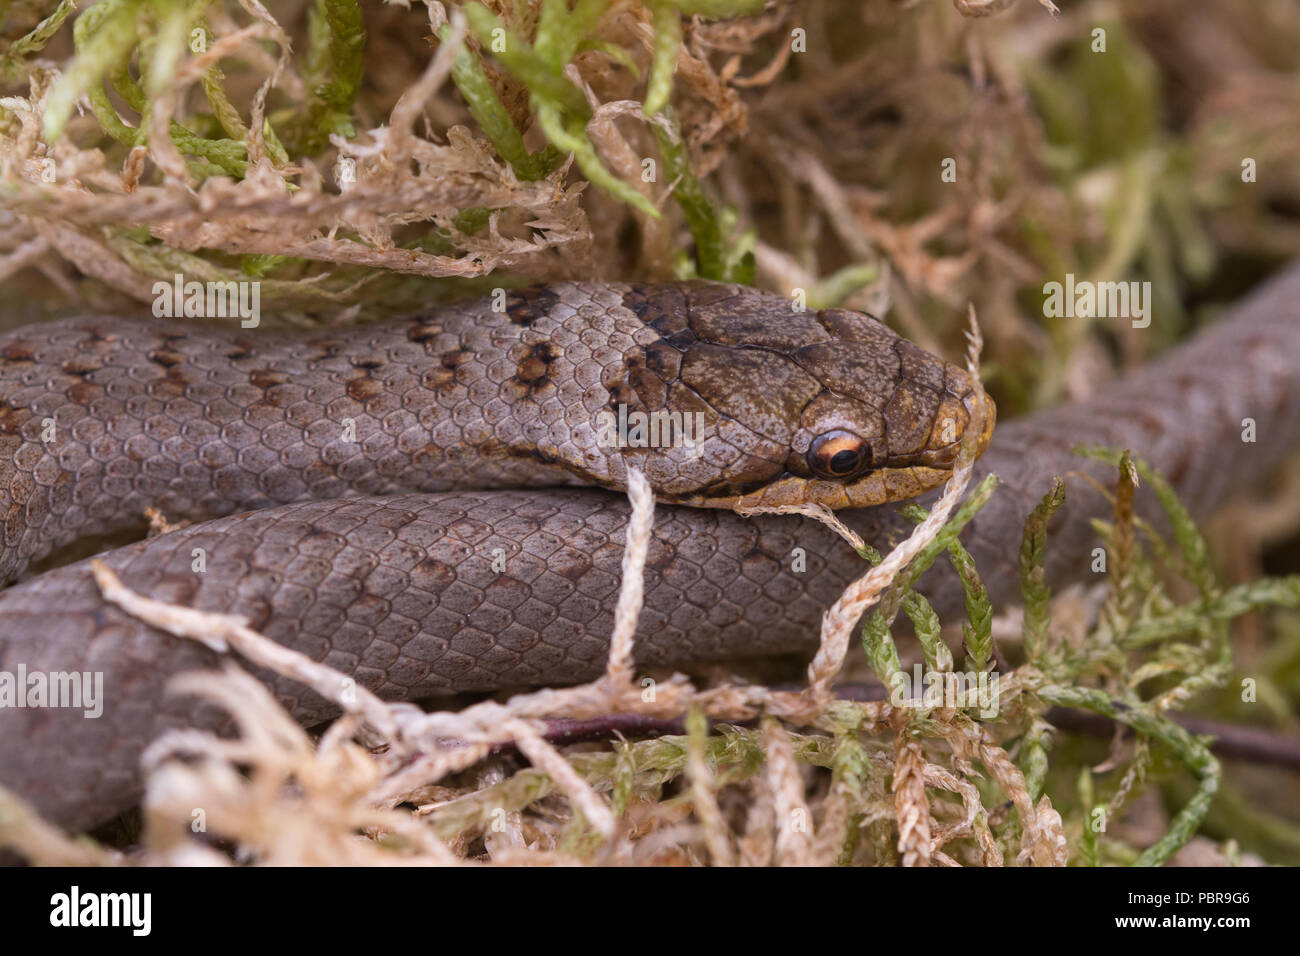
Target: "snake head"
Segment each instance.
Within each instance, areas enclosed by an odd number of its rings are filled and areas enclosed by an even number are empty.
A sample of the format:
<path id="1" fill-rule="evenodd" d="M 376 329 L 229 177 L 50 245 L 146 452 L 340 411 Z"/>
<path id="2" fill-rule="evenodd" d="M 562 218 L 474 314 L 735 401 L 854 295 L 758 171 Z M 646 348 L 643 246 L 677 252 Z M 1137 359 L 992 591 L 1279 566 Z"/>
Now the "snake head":
<path id="1" fill-rule="evenodd" d="M 924 351 L 868 315 L 844 309 L 797 312 L 785 298 L 730 285 L 694 282 L 685 286 L 641 287 L 625 294 L 625 304 L 661 336 L 645 348 L 643 363 L 632 362 L 626 392 L 638 407 L 695 415 L 702 438 L 687 446 L 625 451 L 624 460 L 644 470 L 661 500 L 698 506 L 752 509 L 818 504 L 831 508 L 864 507 L 911 498 L 944 483 L 951 475 L 969 425 L 978 421 L 977 453 L 983 453 L 992 435 L 995 415 L 991 400 L 984 415 L 977 415 L 978 391 L 967 372 Z"/>
<path id="2" fill-rule="evenodd" d="M 928 355 L 900 337 L 898 352 L 916 351 L 915 361 L 943 366 L 943 390 L 926 388 L 910 377 L 902 377 L 882 408 L 872 408 L 870 414 L 832 390 L 822 393 L 805 408 L 783 474 L 767 484 L 742 494 L 731 507 L 744 511 L 815 503 L 831 509 L 873 506 L 913 498 L 950 480 L 972 422 L 981 430 L 975 440 L 975 455 L 982 455 L 991 440 L 996 417 L 994 402 L 974 387 L 967 371 Z M 983 395 L 983 414 L 978 407 Z"/>

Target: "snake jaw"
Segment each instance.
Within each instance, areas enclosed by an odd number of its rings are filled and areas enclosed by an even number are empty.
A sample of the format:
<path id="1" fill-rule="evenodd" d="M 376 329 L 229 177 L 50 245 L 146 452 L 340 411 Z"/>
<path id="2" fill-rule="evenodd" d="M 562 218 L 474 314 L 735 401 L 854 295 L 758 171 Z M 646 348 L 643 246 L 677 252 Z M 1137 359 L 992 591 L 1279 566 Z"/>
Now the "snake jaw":
<path id="1" fill-rule="evenodd" d="M 881 468 L 867 474 L 849 484 L 813 479 L 785 477 L 755 491 L 727 500 L 693 500 L 687 503 L 697 506 L 730 507 L 741 512 L 794 508 L 818 505 L 833 510 L 870 507 L 913 498 L 944 483 L 951 477 L 951 470 L 918 465 L 900 468 Z"/>

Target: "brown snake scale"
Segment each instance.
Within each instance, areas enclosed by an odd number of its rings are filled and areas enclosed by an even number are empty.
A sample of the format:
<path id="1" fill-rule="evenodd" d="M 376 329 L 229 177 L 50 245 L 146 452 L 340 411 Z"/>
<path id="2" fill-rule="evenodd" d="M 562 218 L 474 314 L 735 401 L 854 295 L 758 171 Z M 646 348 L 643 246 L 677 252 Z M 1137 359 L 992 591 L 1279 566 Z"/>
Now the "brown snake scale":
<path id="1" fill-rule="evenodd" d="M 262 633 L 343 671 L 387 698 L 577 682 L 600 674 L 611 629 L 627 513 L 624 496 L 556 485 L 594 481 L 620 488 L 625 460 L 645 470 L 663 498 L 724 506 L 740 493 L 786 500 L 799 489 L 833 505 L 908 497 L 944 479 L 968 412 L 966 373 L 932 358 L 873 321 L 845 311 L 793 314 L 786 300 L 732 287 L 696 284 L 651 287 L 564 285 L 509 296 L 501 313 L 483 303 L 438 309 L 412 319 L 293 338 L 100 317 L 14 331 L 0 338 L 0 495 L 5 519 L 0 574 L 11 580 L 40 555 L 82 537 L 136 526 L 149 505 L 176 519 L 261 509 L 194 525 L 113 551 L 104 558 L 129 587 L 164 601 L 245 615 Z M 998 472 L 1004 483 L 965 535 L 997 602 L 1015 599 L 1014 561 L 1024 516 L 1058 473 L 1107 470 L 1070 455 L 1075 443 L 1128 447 L 1166 473 L 1194 512 L 1203 515 L 1249 477 L 1266 474 L 1300 438 L 1300 271 L 1271 283 L 1200 337 L 1094 399 L 1002 425 L 977 470 Z M 65 709 L 0 709 L 0 781 L 60 824 L 86 828 L 137 798 L 139 753 L 167 726 L 216 726 L 220 716 L 163 690 L 178 670 L 215 664 L 217 654 L 152 630 L 102 600 L 83 561 L 27 579 L 0 593 L 0 672 L 103 671 L 105 710 L 96 720 Z M 794 517 L 742 518 L 724 509 L 658 508 L 637 645 L 637 665 L 653 667 L 804 650 L 814 642 L 821 613 L 864 567 L 850 549 L 817 523 Z M 596 411 L 617 406 L 700 410 L 708 417 L 704 450 L 602 448 L 590 425 Z M 1091 515 L 1104 513 L 1104 500 L 1083 481 L 1070 481 L 1069 502 L 1053 526 L 1048 575 L 1055 584 L 1086 577 Z M 818 436 L 845 430 L 861 436 L 871 467 L 849 481 L 807 480 Z M 904 528 L 891 507 L 842 512 L 869 540 L 885 545 Z M 329 717 L 324 700 L 263 674 L 301 721 Z M 942 615 L 961 605 L 952 581 L 935 572 L 926 588 Z M 1242 418 L 1256 420 L 1258 442 L 1241 443 Z M 805 550 L 807 570 L 791 570 L 794 548 Z M 206 570 L 193 571 L 195 548 L 205 554 Z"/>

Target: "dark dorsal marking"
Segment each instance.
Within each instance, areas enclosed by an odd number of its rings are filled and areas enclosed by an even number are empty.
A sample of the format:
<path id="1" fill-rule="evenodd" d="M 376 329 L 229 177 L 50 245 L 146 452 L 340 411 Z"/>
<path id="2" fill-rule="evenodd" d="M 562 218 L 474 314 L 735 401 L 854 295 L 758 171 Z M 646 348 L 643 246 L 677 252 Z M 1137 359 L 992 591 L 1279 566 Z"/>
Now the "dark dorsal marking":
<path id="1" fill-rule="evenodd" d="M 177 365 L 181 364 L 185 359 L 184 355 L 174 350 L 163 348 L 151 350 L 148 357 L 151 361 L 166 368 L 170 368 Z"/>
<path id="2" fill-rule="evenodd" d="M 511 290 L 506 293 L 506 314 L 512 323 L 524 327 L 530 327 L 534 322 L 550 313 L 559 301 L 559 295 L 547 287 L 529 287 L 523 289 Z"/>
<path id="3" fill-rule="evenodd" d="M 659 285 L 635 285 L 627 288 L 622 295 L 623 304 L 645 324 L 654 329 L 666 339 L 675 334 L 689 330 L 689 304 L 683 291 L 679 286 Z"/>
<path id="4" fill-rule="evenodd" d="M 455 369 L 468 361 L 473 357 L 473 353 L 466 349 L 456 348 L 443 353 L 440 357 L 440 364 L 447 369 Z"/>
<path id="5" fill-rule="evenodd" d="M 67 374 L 84 377 L 103 368 L 100 362 L 92 358 L 78 358 L 63 362 L 61 368 Z"/>
<path id="6" fill-rule="evenodd" d="M 253 386 L 265 390 L 288 382 L 288 375 L 270 369 L 260 368 L 250 371 L 250 381 Z"/>
<path id="7" fill-rule="evenodd" d="M 443 333 L 443 325 L 432 316 L 418 318 L 407 330 L 407 338 L 414 342 L 424 342 L 434 339 Z"/>
<path id="8" fill-rule="evenodd" d="M 24 422 L 32 417 L 30 410 L 23 408 L 15 408 L 6 403 L 0 405 L 0 434 L 7 435 L 22 435 L 21 428 Z"/>
<path id="9" fill-rule="evenodd" d="M 531 346 L 518 365 L 514 381 L 523 387 L 524 394 L 531 396 L 537 394 L 550 384 L 549 371 L 551 365 L 560 354 L 549 340 Z"/>

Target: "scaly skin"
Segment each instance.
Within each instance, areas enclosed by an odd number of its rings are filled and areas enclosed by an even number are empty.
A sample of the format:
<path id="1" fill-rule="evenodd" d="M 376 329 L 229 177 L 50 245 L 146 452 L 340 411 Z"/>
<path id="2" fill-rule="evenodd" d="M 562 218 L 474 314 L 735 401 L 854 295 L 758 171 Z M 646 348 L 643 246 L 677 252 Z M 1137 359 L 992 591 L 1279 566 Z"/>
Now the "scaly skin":
<path id="1" fill-rule="evenodd" d="M 597 490 L 560 489 L 549 491 L 490 491 L 307 502 L 209 522 L 120 549 L 105 558 L 129 586 L 161 600 L 247 615 L 265 634 L 348 673 L 389 699 L 416 697 L 434 692 L 576 682 L 599 675 L 610 633 L 627 515 L 625 498 Z M 1071 456 L 1070 446 L 1085 442 L 1130 448 L 1167 474 L 1195 513 L 1204 514 L 1250 477 L 1266 474 L 1300 437 L 1300 270 L 1269 285 L 1202 336 L 1095 399 L 1003 425 L 977 471 L 998 473 L 1004 483 L 965 535 L 996 603 L 1015 599 L 1015 556 L 1024 518 L 1054 475 L 1084 470 L 1111 482 L 1107 469 Z M 94 721 L 67 710 L 0 710 L 0 780 L 65 826 L 88 827 L 138 797 L 137 761 L 143 746 L 167 726 L 217 726 L 218 715 L 162 693 L 168 677 L 185 668 L 215 664 L 212 652 L 155 632 L 102 601 L 83 562 L 48 573 L 0 593 L 0 670 L 104 671 L 105 714 Z M 822 612 L 864 565 L 820 524 L 792 517 L 744 519 L 725 511 L 659 507 L 647 571 L 646 605 L 638 632 L 637 664 L 645 668 L 809 649 Z M 1071 477 L 1068 502 L 1051 529 L 1049 576 L 1053 585 L 1089 577 L 1092 516 L 1107 513 L 1104 499 L 1085 482 Z M 871 540 L 884 546 L 908 527 L 889 508 L 842 513 Z M 302 721 L 330 715 L 324 702 L 281 680 L 271 680 L 276 692 Z M 937 567 L 925 586 L 941 615 L 961 608 L 960 588 Z M 1258 442 L 1242 444 L 1242 418 L 1255 419 Z M 208 555 L 204 574 L 191 570 L 195 547 Z M 794 572 L 791 554 L 804 548 L 808 568 Z M 504 574 L 491 569 L 497 548 L 506 556 Z M 1156 513 L 1145 492 L 1138 503 L 1145 514 Z"/>
<path id="2" fill-rule="evenodd" d="M 174 519 L 200 519 L 311 498 L 579 484 L 621 489 L 629 461 L 646 473 L 662 500 L 729 507 L 744 492 L 752 505 L 821 501 L 831 506 L 869 505 L 913 496 L 946 480 L 969 413 L 970 380 L 964 371 L 934 358 L 868 317 L 842 310 L 796 313 L 787 299 L 739 287 L 699 282 L 653 286 L 562 284 L 510 294 L 497 312 L 488 299 L 381 324 L 298 336 L 106 317 L 76 319 L 16 330 L 0 338 L 0 581 L 12 580 L 32 560 L 81 537 L 139 526 L 148 506 Z M 621 405 L 629 412 L 690 414 L 705 438 L 693 449 L 681 441 L 648 448 L 620 448 L 600 435 L 601 420 L 616 420 Z M 804 457 L 816 435 L 844 428 L 869 441 L 876 467 L 854 482 L 809 481 Z"/>

